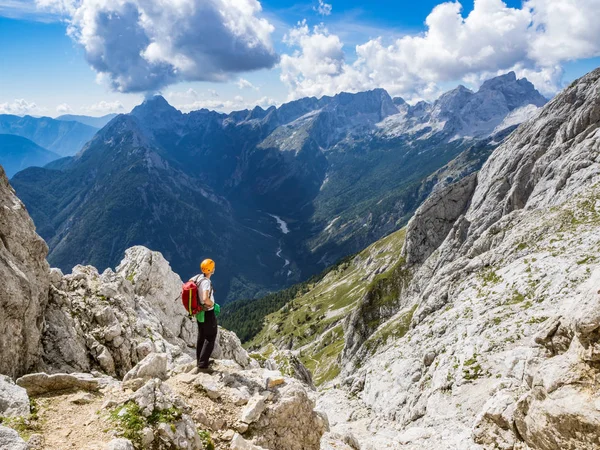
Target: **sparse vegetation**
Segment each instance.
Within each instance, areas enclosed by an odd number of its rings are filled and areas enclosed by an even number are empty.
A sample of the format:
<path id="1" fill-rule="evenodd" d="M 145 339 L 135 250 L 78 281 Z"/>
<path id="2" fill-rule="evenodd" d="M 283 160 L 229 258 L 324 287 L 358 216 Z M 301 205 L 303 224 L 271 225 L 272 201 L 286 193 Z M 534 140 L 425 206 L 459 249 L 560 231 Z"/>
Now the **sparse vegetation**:
<path id="1" fill-rule="evenodd" d="M 175 407 L 160 410 L 156 409 L 147 418 L 143 415 L 139 406 L 135 401 L 128 401 L 125 404 L 114 409 L 109 414 L 109 418 L 117 427 L 122 436 L 131 441 L 137 449 L 141 449 L 142 435 L 142 430 L 147 427 L 155 428 L 158 424 L 163 423 L 169 424 L 173 430 L 177 421 L 181 419 L 182 413 Z"/>

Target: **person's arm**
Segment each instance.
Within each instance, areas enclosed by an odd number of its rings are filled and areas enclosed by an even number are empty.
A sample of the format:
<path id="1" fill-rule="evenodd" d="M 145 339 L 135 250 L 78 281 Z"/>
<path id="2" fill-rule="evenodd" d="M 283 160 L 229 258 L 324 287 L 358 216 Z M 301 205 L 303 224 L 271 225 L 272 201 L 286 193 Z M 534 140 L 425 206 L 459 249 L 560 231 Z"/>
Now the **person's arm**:
<path id="1" fill-rule="evenodd" d="M 210 308 L 214 306 L 214 304 L 210 297 L 210 288 L 205 290 L 203 285 L 202 294 L 202 302 L 206 307 Z"/>

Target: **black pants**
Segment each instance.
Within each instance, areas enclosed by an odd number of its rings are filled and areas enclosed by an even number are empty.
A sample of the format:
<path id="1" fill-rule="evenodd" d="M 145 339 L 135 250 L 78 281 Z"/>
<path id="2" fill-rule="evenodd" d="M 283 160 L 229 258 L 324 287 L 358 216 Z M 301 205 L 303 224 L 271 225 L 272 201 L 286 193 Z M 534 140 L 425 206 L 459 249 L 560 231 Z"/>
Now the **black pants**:
<path id="1" fill-rule="evenodd" d="M 205 311 L 204 316 L 204 322 L 202 323 L 198 322 L 198 331 L 196 355 L 197 357 L 197 366 L 201 368 L 207 368 L 209 365 L 209 359 L 213 351 L 218 331 L 217 322 L 214 310 Z"/>

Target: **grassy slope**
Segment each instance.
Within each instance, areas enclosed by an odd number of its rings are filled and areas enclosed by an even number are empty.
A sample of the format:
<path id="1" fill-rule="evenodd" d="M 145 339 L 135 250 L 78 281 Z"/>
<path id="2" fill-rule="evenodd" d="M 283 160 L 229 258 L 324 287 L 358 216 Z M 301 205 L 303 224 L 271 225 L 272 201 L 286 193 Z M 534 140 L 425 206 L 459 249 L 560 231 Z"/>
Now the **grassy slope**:
<path id="1" fill-rule="evenodd" d="M 378 241 L 361 252 L 355 257 L 339 265 L 319 281 L 309 286 L 279 310 L 267 316 L 262 331 L 246 344 L 251 349 L 261 348 L 272 342 L 278 348 L 291 348 L 299 351 L 299 357 L 313 374 L 316 384 L 321 384 L 334 378 L 340 371 L 338 361 L 344 345 L 342 322 L 355 307 L 372 284 L 373 279 L 394 270 L 394 264 L 398 258 L 404 241 L 405 229 L 401 229 Z"/>

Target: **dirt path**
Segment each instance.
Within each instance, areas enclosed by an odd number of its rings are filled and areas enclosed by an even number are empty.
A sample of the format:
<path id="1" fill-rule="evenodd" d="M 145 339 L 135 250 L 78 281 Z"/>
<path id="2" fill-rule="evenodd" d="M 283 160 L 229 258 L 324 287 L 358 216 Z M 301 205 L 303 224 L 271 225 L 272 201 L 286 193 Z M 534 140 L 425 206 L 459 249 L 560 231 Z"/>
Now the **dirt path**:
<path id="1" fill-rule="evenodd" d="M 84 392 L 75 392 L 77 393 L 41 396 L 35 398 L 38 411 L 38 418 L 37 422 L 39 429 L 38 433 L 44 436 L 43 450 L 63 450 L 67 449 L 98 450 L 103 449 L 108 442 L 114 437 L 108 433 L 114 428 L 106 419 L 105 414 L 98 414 L 102 409 L 104 398 L 101 394 L 92 394 Z M 85 404 L 75 404 L 76 401 L 85 401 Z"/>

